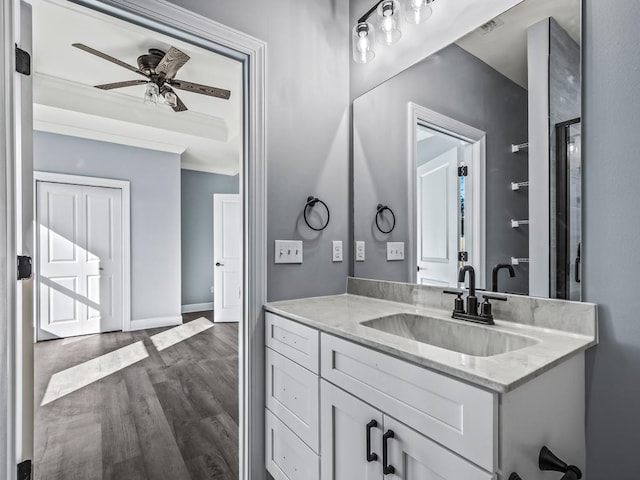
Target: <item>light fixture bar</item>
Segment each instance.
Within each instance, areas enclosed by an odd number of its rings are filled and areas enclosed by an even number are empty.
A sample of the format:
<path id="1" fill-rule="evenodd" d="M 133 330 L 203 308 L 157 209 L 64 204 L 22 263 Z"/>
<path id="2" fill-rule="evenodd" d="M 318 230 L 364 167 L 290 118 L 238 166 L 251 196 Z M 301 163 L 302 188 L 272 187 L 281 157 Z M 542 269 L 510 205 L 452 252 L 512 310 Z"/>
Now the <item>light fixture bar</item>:
<path id="1" fill-rule="evenodd" d="M 364 23 L 370 18 L 373 13 L 375 13 L 378 7 L 384 0 L 379 0 L 379 1 L 375 3 L 373 7 L 368 10 L 363 16 L 358 19 L 358 23 Z"/>

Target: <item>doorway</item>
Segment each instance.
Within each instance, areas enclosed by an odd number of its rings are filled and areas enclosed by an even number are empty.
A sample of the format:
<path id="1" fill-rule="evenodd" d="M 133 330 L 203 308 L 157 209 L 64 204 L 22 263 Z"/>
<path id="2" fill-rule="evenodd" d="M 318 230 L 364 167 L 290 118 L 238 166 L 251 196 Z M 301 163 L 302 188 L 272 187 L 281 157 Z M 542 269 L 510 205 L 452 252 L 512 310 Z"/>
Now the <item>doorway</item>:
<path id="1" fill-rule="evenodd" d="M 243 250 L 246 254 L 244 282 L 247 286 L 244 301 L 245 322 L 239 325 L 240 375 L 240 451 L 239 478 L 259 478 L 264 464 L 260 438 L 263 426 L 260 420 L 263 404 L 259 396 L 251 396 L 250 384 L 260 391 L 263 375 L 260 360 L 261 345 L 254 338 L 262 338 L 260 322 L 262 304 L 266 298 L 265 271 L 266 226 L 264 218 L 265 204 L 264 200 L 265 190 L 264 95 L 265 45 L 261 42 L 167 3 L 150 0 L 135 0 L 126 2 L 89 0 L 76 3 L 197 42 L 209 48 L 218 49 L 242 62 L 244 71 L 247 96 L 244 106 L 244 125 L 248 127 L 243 138 L 243 166 L 246 174 L 241 181 L 241 191 L 246 193 L 243 216 L 246 231 Z M 28 431 L 15 412 L 25 406 L 24 397 L 18 390 L 14 401 L 12 391 L 3 389 L 7 385 L 25 386 L 23 373 L 18 369 L 2 369 L 1 392 L 8 408 L 6 414 L 8 436 L 2 439 L 3 448 L 2 463 L 8 479 L 15 473 L 14 458 L 28 459 L 29 451 L 23 447 L 28 442 Z M 0 98 L 1 111 L 7 112 L 7 123 L 2 130 L 4 148 L 0 159 L 7 172 L 12 172 L 14 165 L 19 170 L 24 169 L 25 159 L 16 164 L 13 153 L 28 141 L 29 129 L 22 127 L 21 136 L 13 137 L 15 121 L 20 118 L 7 105 L 8 94 Z M 21 201 L 9 201 L 2 213 L 3 229 L 8 228 L 9 235 L 7 244 L 3 244 L 2 256 L 9 266 L 15 265 L 16 243 L 9 237 L 15 226 L 15 215 L 8 212 L 16 206 L 20 207 Z M 27 44 L 13 27 L 12 19 L 18 16 L 17 2 L 5 2 L 0 21 L 12 50 L 15 38 L 18 45 Z M 18 332 L 9 327 L 1 348 L 8 356 L 20 359 L 29 355 L 29 343 L 19 344 L 15 340 L 21 336 L 19 323 Z M 16 310 L 15 287 L 3 283 L 2 305 L 10 313 L 2 319 L 4 329 L 6 320 L 14 317 Z M 15 93 L 24 98 L 25 91 L 18 92 L 9 76 L 5 76 L 7 92 Z M 3 51 L 0 62 L 4 72 L 10 72 L 11 60 Z M 8 174 L 9 188 L 17 188 L 12 175 Z M 23 437 L 27 440 L 24 444 L 16 440 Z"/>

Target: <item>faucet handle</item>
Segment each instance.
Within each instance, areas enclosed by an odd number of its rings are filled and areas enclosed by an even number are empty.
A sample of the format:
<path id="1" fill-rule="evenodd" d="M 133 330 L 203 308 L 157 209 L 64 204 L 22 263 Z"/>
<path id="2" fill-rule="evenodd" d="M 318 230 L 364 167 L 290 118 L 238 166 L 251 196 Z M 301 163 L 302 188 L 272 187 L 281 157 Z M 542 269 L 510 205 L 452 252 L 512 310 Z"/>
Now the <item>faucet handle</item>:
<path id="1" fill-rule="evenodd" d="M 445 294 L 454 295 L 462 296 L 464 292 L 460 290 L 443 290 L 444 295 Z"/>
<path id="2" fill-rule="evenodd" d="M 462 296 L 464 292 L 462 291 L 448 290 L 444 290 L 443 293 L 446 294 L 453 295 L 457 295 L 457 297 L 454 302 L 454 314 L 457 313 L 465 313 L 464 304 L 464 300 L 463 302 Z"/>
<path id="3" fill-rule="evenodd" d="M 504 301 L 504 302 L 508 301 L 508 298 L 505 296 L 496 295 L 492 294 L 483 294 L 482 296 L 485 301 L 492 300 L 500 301 Z"/>

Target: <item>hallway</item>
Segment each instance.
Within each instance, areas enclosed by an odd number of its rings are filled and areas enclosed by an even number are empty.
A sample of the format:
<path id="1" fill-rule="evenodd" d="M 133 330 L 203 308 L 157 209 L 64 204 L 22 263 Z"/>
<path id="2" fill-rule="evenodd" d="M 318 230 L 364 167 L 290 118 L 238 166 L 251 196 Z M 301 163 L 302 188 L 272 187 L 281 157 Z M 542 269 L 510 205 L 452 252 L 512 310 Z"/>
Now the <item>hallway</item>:
<path id="1" fill-rule="evenodd" d="M 183 315 L 185 324 L 180 327 L 104 334 L 38 343 L 35 349 L 35 434 L 34 477 L 38 480 L 103 480 L 112 479 L 135 480 L 198 480 L 203 479 L 236 480 L 238 476 L 238 355 L 237 324 L 210 324 L 203 316 L 212 321 L 212 312 Z M 83 373 L 83 368 L 93 376 L 89 381 Z"/>

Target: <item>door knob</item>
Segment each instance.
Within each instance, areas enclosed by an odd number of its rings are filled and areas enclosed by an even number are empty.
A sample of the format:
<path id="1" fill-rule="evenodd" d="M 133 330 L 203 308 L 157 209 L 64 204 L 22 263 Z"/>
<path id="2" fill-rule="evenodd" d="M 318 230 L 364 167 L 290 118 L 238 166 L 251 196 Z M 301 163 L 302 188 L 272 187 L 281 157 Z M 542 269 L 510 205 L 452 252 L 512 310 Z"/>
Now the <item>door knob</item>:
<path id="1" fill-rule="evenodd" d="M 215 266 L 218 267 L 224 266 L 225 265 L 219 262 L 216 262 Z"/>

